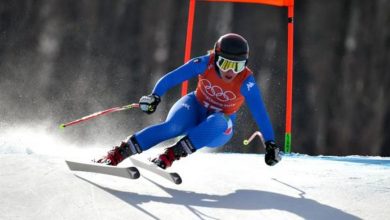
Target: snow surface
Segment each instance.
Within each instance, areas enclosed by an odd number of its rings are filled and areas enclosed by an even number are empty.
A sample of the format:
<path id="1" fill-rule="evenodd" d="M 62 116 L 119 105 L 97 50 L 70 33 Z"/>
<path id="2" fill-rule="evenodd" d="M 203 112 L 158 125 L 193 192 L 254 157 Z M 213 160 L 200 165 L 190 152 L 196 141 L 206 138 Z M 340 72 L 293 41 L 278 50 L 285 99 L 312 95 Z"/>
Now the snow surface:
<path id="1" fill-rule="evenodd" d="M 17 219 L 81 219 L 85 220 L 108 219 L 220 219 L 344 219 L 390 219 L 390 158 L 353 156 L 343 157 L 292 155 L 284 156 L 282 162 L 273 167 L 267 167 L 263 161 L 263 155 L 245 154 L 222 154 L 198 152 L 175 163 L 172 170 L 181 174 L 184 183 L 176 185 L 145 171 L 140 179 L 134 180 L 104 175 L 69 171 L 63 159 L 87 161 L 104 153 L 108 148 L 92 148 L 80 149 L 75 147 L 54 145 L 55 140 L 37 134 L 31 138 L 8 135 L 0 137 L 0 220 Z M 154 156 L 162 148 L 146 152 L 136 157 L 143 158 Z M 127 159 L 122 166 L 131 163 Z"/>

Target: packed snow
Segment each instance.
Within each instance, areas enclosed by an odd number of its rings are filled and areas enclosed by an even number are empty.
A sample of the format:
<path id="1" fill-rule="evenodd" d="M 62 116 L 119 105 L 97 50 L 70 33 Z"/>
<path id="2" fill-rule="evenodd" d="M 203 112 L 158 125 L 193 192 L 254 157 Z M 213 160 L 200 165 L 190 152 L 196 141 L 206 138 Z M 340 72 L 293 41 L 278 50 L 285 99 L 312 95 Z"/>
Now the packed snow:
<path id="1" fill-rule="evenodd" d="M 56 140 L 43 135 L 36 134 L 34 138 L 28 140 L 22 135 L 3 134 L 0 139 L 0 220 L 29 219 L 81 219 L 85 220 L 108 219 L 213 219 L 327 219 L 390 219 L 390 158 L 354 156 L 346 157 L 320 156 L 316 157 L 296 154 L 285 155 L 280 163 L 273 167 L 267 166 L 264 162 L 264 155 L 245 154 L 197 152 L 175 163 L 171 170 L 180 173 L 183 180 L 182 185 L 176 185 L 151 173 L 141 170 L 142 176 L 136 180 L 91 173 L 70 172 L 63 159 L 86 161 L 103 154 L 108 149 L 100 147 L 79 148 L 66 145 L 53 144 Z M 163 149 L 157 148 L 136 156 L 142 160 L 155 155 Z M 121 166 L 129 165 L 131 161 L 127 160 Z"/>

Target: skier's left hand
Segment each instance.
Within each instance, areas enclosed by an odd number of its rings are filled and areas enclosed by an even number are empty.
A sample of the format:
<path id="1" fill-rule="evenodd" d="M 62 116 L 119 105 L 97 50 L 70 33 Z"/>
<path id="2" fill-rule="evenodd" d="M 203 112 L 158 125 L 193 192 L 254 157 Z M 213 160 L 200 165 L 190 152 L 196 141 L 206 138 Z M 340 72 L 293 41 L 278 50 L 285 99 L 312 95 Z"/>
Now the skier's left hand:
<path id="1" fill-rule="evenodd" d="M 279 147 L 276 145 L 274 141 L 267 141 L 265 144 L 266 148 L 265 157 L 265 163 L 270 166 L 272 166 L 276 164 L 282 159 L 281 156 Z"/>

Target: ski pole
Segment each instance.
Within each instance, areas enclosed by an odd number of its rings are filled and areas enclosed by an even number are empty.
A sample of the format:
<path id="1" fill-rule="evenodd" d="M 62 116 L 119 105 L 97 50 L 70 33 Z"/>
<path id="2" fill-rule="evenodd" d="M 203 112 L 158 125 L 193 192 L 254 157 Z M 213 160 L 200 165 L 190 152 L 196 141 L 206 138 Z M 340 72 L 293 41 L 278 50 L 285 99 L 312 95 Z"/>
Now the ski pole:
<path id="1" fill-rule="evenodd" d="M 131 104 L 119 107 L 115 107 L 101 111 L 88 115 L 76 120 L 63 124 L 60 125 L 60 128 L 64 128 L 70 126 L 86 121 L 94 118 L 99 116 L 115 112 L 126 110 L 133 108 L 139 108 L 139 104 L 137 103 L 133 103 Z"/>
<path id="2" fill-rule="evenodd" d="M 249 139 L 245 139 L 243 142 L 244 145 L 248 145 L 257 135 L 261 140 L 264 145 L 264 140 L 262 135 L 261 132 L 257 131 L 253 133 Z"/>

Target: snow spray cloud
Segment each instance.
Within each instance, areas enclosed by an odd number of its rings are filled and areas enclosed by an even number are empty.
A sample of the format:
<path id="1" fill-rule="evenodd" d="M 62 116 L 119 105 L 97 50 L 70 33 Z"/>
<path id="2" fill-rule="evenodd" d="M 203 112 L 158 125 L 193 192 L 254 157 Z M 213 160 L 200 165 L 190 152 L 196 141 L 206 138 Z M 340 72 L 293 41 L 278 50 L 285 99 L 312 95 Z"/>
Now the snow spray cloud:
<path id="1" fill-rule="evenodd" d="M 115 95 L 119 90 L 110 72 L 116 65 L 116 59 L 105 53 L 104 47 L 96 50 L 103 50 L 101 55 L 93 53 L 93 48 L 104 44 L 103 39 L 89 39 L 88 27 L 81 27 L 87 24 L 74 20 L 69 20 L 58 1 L 50 1 L 42 3 L 42 7 L 38 7 L 40 11 L 12 8 L 16 13 L 20 10 L 26 10 L 26 15 L 19 20 L 11 18 L 5 22 L 10 22 L 5 27 L 0 48 L 0 122 L 2 131 L 19 132 L 17 127 L 28 127 L 30 131 L 41 131 L 55 134 L 59 132 L 58 125 L 75 119 L 87 114 L 118 105 L 124 105 L 123 100 Z M 124 114 L 108 118 L 98 119 L 87 124 L 61 131 L 60 135 L 83 145 L 90 145 L 96 143 L 109 146 L 130 134 L 130 122 Z M 34 19 L 29 19 L 34 16 L 38 16 Z M 123 69 L 124 74 L 127 69 Z"/>
<path id="2" fill-rule="evenodd" d="M 86 160 L 90 160 L 105 153 L 106 149 L 102 148 L 98 145 L 89 145 L 89 148 L 81 148 L 76 144 L 64 139 L 61 135 L 48 131 L 46 126 L 38 126 L 34 129 L 28 126 L 23 126 L 19 125 L 16 127 L 8 127 L 8 129 L 0 130 L 0 155 L 4 154 L 7 155 L 33 155 L 48 156 L 58 158 L 74 158 L 72 157 L 83 158 Z"/>

